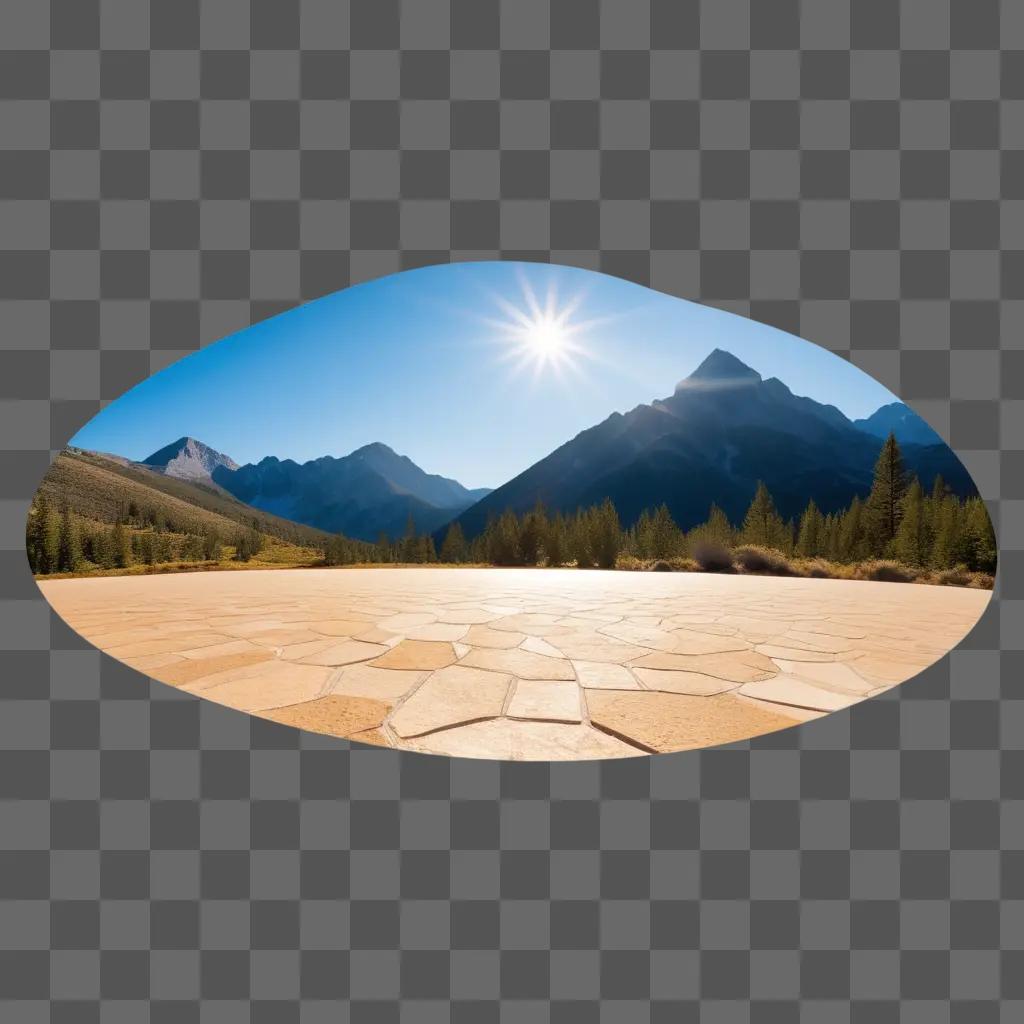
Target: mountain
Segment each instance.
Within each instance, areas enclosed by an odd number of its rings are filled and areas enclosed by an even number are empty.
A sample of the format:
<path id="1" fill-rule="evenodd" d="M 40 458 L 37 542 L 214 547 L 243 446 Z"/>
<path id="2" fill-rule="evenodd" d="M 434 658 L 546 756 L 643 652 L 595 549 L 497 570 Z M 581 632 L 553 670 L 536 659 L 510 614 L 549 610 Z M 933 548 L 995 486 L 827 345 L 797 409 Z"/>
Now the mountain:
<path id="1" fill-rule="evenodd" d="M 892 432 L 901 444 L 907 443 L 925 445 L 935 445 L 946 444 L 943 440 L 925 421 L 906 405 L 900 402 L 894 402 L 880 408 L 867 418 L 853 421 L 853 425 L 859 429 L 884 440 Z"/>
<path id="2" fill-rule="evenodd" d="M 210 482 L 214 472 L 218 469 L 236 470 L 239 466 L 230 458 L 191 437 L 186 436 L 162 448 L 145 459 L 141 465 L 170 477 L 189 481 Z"/>
<path id="3" fill-rule="evenodd" d="M 486 489 L 469 490 L 453 479 L 427 473 L 410 460 L 381 443 L 373 443 L 340 458 L 326 456 L 304 463 L 272 457 L 237 468 L 217 466 L 210 475 L 215 484 L 241 501 L 287 519 L 362 540 L 375 541 L 382 532 L 393 538 L 404 534 L 410 514 L 419 533 L 433 532 L 490 492 Z"/>
<path id="4" fill-rule="evenodd" d="M 634 522 L 642 510 L 666 503 L 679 525 L 687 529 L 706 519 L 711 502 L 717 503 L 735 523 L 741 522 L 759 480 L 765 480 L 784 518 L 799 515 L 811 497 L 826 513 L 846 506 L 855 494 L 867 494 L 882 441 L 857 427 L 837 408 L 795 394 L 778 378 L 767 379 L 726 351 L 716 349 L 668 397 L 610 417 L 580 434 L 458 516 L 468 537 L 480 533 L 489 518 L 509 509 L 521 514 L 540 500 L 550 509 L 569 513 L 611 497 L 625 526 Z M 935 473 L 941 473 L 956 493 L 975 494 L 968 472 L 945 444 L 904 444 L 905 463 L 929 488 Z"/>
<path id="5" fill-rule="evenodd" d="M 39 490 L 58 508 L 68 507 L 86 520 L 111 525 L 123 516 L 128 507 L 135 507 L 139 518 L 151 521 L 158 517 L 175 532 L 200 534 L 212 531 L 228 542 L 242 528 L 254 527 L 267 536 L 285 543 L 301 546 L 314 546 L 326 539 L 324 532 L 274 516 L 250 507 L 213 486 L 168 476 L 141 463 L 134 463 L 116 456 L 70 447 L 58 455 L 43 478 Z"/>

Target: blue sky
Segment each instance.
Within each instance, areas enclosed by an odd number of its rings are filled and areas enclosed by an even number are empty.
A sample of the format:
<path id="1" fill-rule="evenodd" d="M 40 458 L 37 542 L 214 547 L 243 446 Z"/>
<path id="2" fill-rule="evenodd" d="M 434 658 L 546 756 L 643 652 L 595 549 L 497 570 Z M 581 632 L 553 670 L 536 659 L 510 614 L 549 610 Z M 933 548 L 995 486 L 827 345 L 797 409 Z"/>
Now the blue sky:
<path id="1" fill-rule="evenodd" d="M 454 477 L 467 486 L 498 486 L 608 414 L 668 396 L 714 347 L 726 349 L 766 377 L 777 376 L 796 393 L 834 404 L 852 418 L 866 416 L 895 397 L 866 374 L 820 347 L 752 321 L 583 269 L 495 261 L 418 269 L 349 288 L 234 334 L 168 367 L 107 406 L 70 441 L 75 445 L 141 459 L 181 436 L 191 435 L 244 464 L 271 455 L 304 461 L 324 455 L 342 456 L 365 444 L 381 440 L 428 471 Z M 556 354 L 545 360 L 537 346 L 546 341 Z"/>

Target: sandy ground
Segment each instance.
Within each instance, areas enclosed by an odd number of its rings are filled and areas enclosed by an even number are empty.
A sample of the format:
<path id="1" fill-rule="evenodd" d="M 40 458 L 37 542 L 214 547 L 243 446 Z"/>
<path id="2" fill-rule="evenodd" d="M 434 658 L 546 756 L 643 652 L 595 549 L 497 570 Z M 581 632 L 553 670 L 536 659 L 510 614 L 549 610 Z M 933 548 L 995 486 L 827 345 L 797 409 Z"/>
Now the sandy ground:
<path id="1" fill-rule="evenodd" d="M 156 679 L 225 705 L 305 729 L 368 743 L 452 756 L 536 760 L 624 757 L 732 742 L 786 727 L 849 706 L 912 677 L 961 642 L 982 614 L 991 594 L 979 590 L 865 582 L 714 575 L 511 569 L 378 568 L 190 574 L 42 581 L 39 588 L 60 616 L 99 649 Z"/>

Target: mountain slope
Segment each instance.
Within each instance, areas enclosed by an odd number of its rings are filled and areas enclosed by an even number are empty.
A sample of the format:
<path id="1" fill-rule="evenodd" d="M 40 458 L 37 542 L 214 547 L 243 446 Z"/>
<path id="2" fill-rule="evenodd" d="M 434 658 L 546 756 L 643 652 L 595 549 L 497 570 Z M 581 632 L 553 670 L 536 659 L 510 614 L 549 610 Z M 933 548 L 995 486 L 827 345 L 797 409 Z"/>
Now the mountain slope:
<path id="1" fill-rule="evenodd" d="M 219 466 L 211 475 L 214 483 L 247 504 L 301 523 L 362 540 L 375 541 L 382 532 L 393 538 L 404 534 L 410 515 L 418 532 L 432 532 L 477 501 L 479 492 L 470 491 L 454 480 L 426 473 L 406 457 L 399 455 L 385 445 L 376 442 L 341 458 L 326 456 L 303 464 L 270 456 L 234 470 Z"/>
<path id="2" fill-rule="evenodd" d="M 167 476 L 189 481 L 209 482 L 215 470 L 222 467 L 229 470 L 236 470 L 239 466 L 230 458 L 191 437 L 185 436 L 159 450 L 143 461 L 142 465 Z"/>
<path id="3" fill-rule="evenodd" d="M 901 444 L 908 443 L 927 445 L 936 445 L 945 443 L 939 435 L 919 416 L 904 403 L 896 402 L 881 407 L 870 416 L 864 419 L 853 420 L 853 425 L 859 429 L 874 436 L 884 439 L 892 432 Z"/>
<path id="4" fill-rule="evenodd" d="M 711 502 L 717 503 L 734 522 L 741 521 L 759 479 L 764 479 L 784 517 L 797 516 L 812 496 L 825 513 L 846 505 L 854 495 L 868 493 L 881 440 L 860 430 L 837 408 L 795 395 L 777 378 L 766 379 L 729 353 L 716 349 L 669 397 L 609 418 L 580 434 L 457 517 L 469 537 L 479 534 L 489 518 L 508 508 L 522 513 L 540 500 L 552 510 L 567 512 L 611 497 L 625 525 L 632 523 L 643 509 L 666 503 L 679 525 L 688 528 L 705 519 Z M 909 470 L 920 471 L 926 488 L 938 471 L 959 494 L 975 493 L 966 469 L 945 445 L 906 445 L 902 446 Z"/>
<path id="5" fill-rule="evenodd" d="M 269 536 L 297 545 L 315 545 L 326 539 L 324 532 L 254 509 L 213 487 L 173 478 L 132 463 L 76 448 L 69 448 L 57 456 L 40 485 L 40 490 L 59 508 L 66 504 L 84 518 L 108 524 L 115 523 L 128 503 L 134 503 L 142 513 L 159 512 L 169 526 L 186 533 L 200 533 L 213 530 L 228 540 L 242 527 L 254 527 Z"/>

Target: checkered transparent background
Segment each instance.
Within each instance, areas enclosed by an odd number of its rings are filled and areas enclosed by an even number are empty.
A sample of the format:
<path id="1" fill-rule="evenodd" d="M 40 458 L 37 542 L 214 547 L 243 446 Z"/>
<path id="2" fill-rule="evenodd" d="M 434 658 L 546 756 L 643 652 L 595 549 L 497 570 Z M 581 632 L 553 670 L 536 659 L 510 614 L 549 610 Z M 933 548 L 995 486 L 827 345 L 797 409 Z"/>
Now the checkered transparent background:
<path id="1" fill-rule="evenodd" d="M 768 1022 L 986 1024 L 1024 1018 L 1024 343 L 1024 4 L 992 0 L 303 0 L 3 0 L 0 16 L 0 892 L 0 1017 L 15 1024 L 430 1022 Z M 22 554 L 25 507 L 53 452 L 106 401 L 198 345 L 344 285 L 425 263 L 500 257 L 587 265 L 781 326 L 844 355 L 905 397 L 958 449 L 990 503 L 1002 541 L 1000 596 L 962 648 L 895 692 L 803 728 L 734 747 L 626 762 L 546 765 L 450 761 L 353 746 L 255 720 L 152 683 L 88 647 L 51 615 L 34 588 Z"/>

